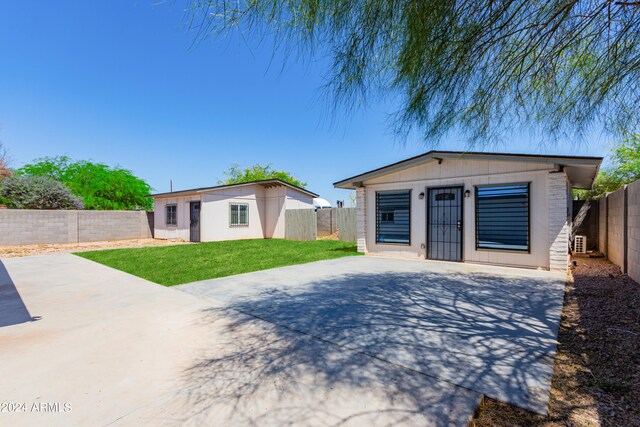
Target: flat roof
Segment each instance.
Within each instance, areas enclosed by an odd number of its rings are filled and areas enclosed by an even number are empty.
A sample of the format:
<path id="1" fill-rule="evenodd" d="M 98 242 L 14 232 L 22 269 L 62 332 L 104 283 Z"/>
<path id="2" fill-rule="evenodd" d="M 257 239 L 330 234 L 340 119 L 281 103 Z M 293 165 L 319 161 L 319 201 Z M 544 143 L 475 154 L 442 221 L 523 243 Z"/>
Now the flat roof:
<path id="1" fill-rule="evenodd" d="M 147 197 L 161 197 L 185 195 L 195 193 L 201 193 L 218 190 L 229 188 L 252 185 L 261 185 L 265 187 L 284 186 L 288 187 L 313 197 L 318 197 L 318 194 L 312 192 L 306 189 L 289 183 L 280 179 L 270 179 L 266 180 L 256 180 L 242 183 L 221 185 L 188 189 L 170 192 L 152 194 Z"/>
<path id="2" fill-rule="evenodd" d="M 424 163 L 429 160 L 456 159 L 472 158 L 490 160 L 543 162 L 583 169 L 589 169 L 586 174 L 582 172 L 573 184 L 580 188 L 591 188 L 603 159 L 602 157 L 586 156 L 548 155 L 513 153 L 457 151 L 446 151 L 432 150 L 425 153 L 350 177 L 334 183 L 334 187 L 349 189 L 357 188 L 359 183 L 365 180 L 374 178 Z"/>

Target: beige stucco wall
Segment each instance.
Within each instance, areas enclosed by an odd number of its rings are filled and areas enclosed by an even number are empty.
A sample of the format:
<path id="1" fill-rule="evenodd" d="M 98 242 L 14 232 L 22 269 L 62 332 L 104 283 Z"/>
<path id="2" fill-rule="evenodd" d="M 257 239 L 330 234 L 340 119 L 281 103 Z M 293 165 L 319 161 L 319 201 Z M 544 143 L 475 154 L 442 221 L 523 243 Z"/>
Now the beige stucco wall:
<path id="1" fill-rule="evenodd" d="M 226 188 L 189 196 L 173 197 L 156 197 L 154 205 L 156 229 L 156 238 L 165 239 L 177 238 L 189 240 L 190 219 L 189 214 L 189 201 L 201 200 L 201 242 L 259 238 L 285 238 L 285 209 L 292 209 L 313 208 L 312 198 L 293 189 L 283 186 L 266 188 L 261 185 L 252 185 Z M 246 203 L 249 207 L 249 226 L 230 226 L 230 203 Z M 175 203 L 178 207 L 178 225 L 173 227 L 165 225 L 165 205 Z"/>
<path id="2" fill-rule="evenodd" d="M 545 268 L 549 269 L 549 252 L 550 244 L 549 227 L 548 190 L 547 177 L 554 166 L 544 163 L 444 159 L 441 165 L 435 160 L 428 163 L 364 182 L 365 188 L 365 222 L 368 226 L 365 231 L 366 251 L 370 253 L 413 258 L 426 258 L 426 250 L 420 246 L 426 245 L 426 199 L 419 200 L 418 195 L 426 191 L 426 187 L 452 185 L 463 185 L 465 190 L 469 189 L 472 193 L 471 197 L 464 199 L 463 215 L 464 221 L 463 250 L 463 259 L 467 262 L 472 262 Z M 521 183 L 530 181 L 530 204 L 531 208 L 530 227 L 530 253 L 501 251 L 475 250 L 475 215 L 473 191 L 475 185 Z M 387 190 L 405 190 L 411 189 L 411 245 L 375 244 L 375 192 Z M 559 190 L 562 199 L 566 201 L 566 185 Z M 566 203 L 562 210 L 566 214 Z"/>

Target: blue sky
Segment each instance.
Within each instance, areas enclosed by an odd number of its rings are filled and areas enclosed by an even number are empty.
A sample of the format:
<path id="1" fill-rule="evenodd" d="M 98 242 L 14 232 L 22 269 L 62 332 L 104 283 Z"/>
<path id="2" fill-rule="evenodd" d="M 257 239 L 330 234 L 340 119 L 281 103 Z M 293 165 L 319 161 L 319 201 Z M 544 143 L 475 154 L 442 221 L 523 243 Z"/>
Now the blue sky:
<path id="1" fill-rule="evenodd" d="M 89 159 L 131 169 L 159 192 L 168 191 L 171 177 L 175 190 L 215 184 L 229 164 L 271 163 L 278 168 L 288 170 L 308 183 L 308 188 L 335 203 L 335 199 L 348 199 L 348 191 L 332 189 L 334 181 L 429 150 L 421 140 L 401 142 L 390 132 L 388 116 L 395 111 L 393 103 L 381 101 L 349 114 L 330 114 L 321 88 L 328 70 L 326 57 L 303 62 L 272 55 L 271 44 L 235 37 L 192 45 L 195 35 L 183 24 L 183 1 L 158 2 L 125 0 L 113 1 L 59 1 L 1 2 L 0 9 L 0 139 L 10 151 L 14 168 L 39 157 L 65 154 L 75 159 Z M 606 155 L 611 141 L 597 133 L 579 145 L 544 146 L 524 136 L 510 138 L 503 145 L 484 148 L 488 151 L 593 155 Z M 449 150 L 466 149 L 464 141 L 450 136 L 436 147 Z"/>

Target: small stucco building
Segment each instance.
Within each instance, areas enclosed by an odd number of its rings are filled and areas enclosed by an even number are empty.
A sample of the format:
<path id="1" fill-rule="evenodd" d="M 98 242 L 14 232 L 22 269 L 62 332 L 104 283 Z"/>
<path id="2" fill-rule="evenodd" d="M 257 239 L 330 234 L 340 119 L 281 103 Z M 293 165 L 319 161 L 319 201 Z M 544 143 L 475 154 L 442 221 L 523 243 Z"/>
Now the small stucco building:
<path id="1" fill-rule="evenodd" d="M 537 155 L 471 152 L 431 151 L 423 154 L 333 183 L 336 188 L 353 189 L 357 192 L 357 239 L 359 252 L 403 257 L 490 264 L 556 270 L 567 270 L 570 233 L 572 188 L 590 189 L 602 163 L 601 157 Z"/>
<path id="2" fill-rule="evenodd" d="M 178 239 L 197 242 L 263 238 L 285 238 L 285 211 L 289 209 L 313 209 L 313 199 L 317 194 L 277 179 L 271 179 L 237 184 L 198 188 L 171 192 L 154 194 L 154 237 L 161 239 Z"/>

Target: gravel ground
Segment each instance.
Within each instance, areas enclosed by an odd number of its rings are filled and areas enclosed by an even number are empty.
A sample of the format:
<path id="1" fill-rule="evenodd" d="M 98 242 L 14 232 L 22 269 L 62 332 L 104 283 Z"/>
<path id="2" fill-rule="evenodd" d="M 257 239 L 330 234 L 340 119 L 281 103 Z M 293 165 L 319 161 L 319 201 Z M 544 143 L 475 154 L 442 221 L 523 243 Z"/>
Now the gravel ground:
<path id="1" fill-rule="evenodd" d="M 32 245 L 10 246 L 0 246 L 0 258 L 8 258 L 35 255 L 51 254 L 65 252 L 75 252 L 96 250 L 103 249 L 126 248 L 131 248 L 153 246 L 161 246 L 183 244 L 190 243 L 179 240 L 174 241 L 170 240 L 149 239 L 135 239 L 131 240 L 107 241 L 81 243 L 61 244 L 48 244 Z"/>
<path id="2" fill-rule="evenodd" d="M 567 285 L 562 318 L 558 337 L 559 343 L 555 363 L 548 417 L 543 417 L 488 398 L 478 412 L 475 422 L 477 426 L 640 426 L 640 285 L 621 273 L 618 267 L 603 258 L 576 258 L 577 265 L 573 270 L 573 280 Z"/>

